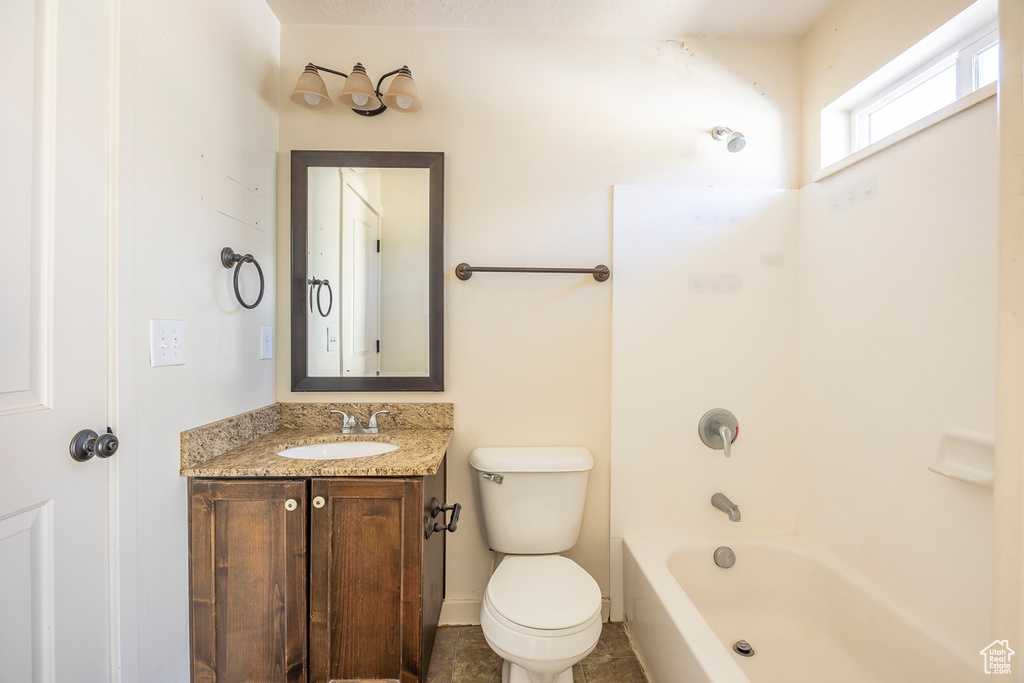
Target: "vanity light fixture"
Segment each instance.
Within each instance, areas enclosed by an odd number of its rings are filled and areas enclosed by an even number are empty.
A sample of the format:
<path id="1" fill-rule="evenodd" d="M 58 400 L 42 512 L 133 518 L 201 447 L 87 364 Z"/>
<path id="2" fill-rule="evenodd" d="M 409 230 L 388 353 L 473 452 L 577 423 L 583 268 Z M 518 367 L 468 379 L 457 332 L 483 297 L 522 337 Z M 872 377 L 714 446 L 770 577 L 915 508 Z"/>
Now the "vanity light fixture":
<path id="1" fill-rule="evenodd" d="M 323 71 L 346 78 L 346 84 L 338 100 L 356 113 L 367 117 L 379 115 L 390 108 L 400 112 L 411 113 L 419 111 L 422 107 L 418 94 L 418 89 L 408 66 L 385 73 L 374 88 L 362 64 L 357 62 L 350 74 L 309 63 L 301 74 L 289 99 L 297 105 L 314 110 L 330 110 L 333 106 L 333 101 L 327 91 L 325 83 L 318 72 Z M 381 94 L 382 81 L 391 76 L 395 76 L 385 94 Z"/>

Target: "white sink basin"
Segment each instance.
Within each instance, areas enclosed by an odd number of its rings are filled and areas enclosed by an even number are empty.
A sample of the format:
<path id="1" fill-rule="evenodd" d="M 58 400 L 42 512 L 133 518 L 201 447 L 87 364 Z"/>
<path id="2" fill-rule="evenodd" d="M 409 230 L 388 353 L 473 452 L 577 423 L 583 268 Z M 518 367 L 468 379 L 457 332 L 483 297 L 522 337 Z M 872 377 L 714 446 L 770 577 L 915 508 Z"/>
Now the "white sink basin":
<path id="1" fill-rule="evenodd" d="M 346 442 L 319 444 L 290 448 L 276 452 L 280 456 L 297 459 L 332 460 L 365 457 L 387 453 L 398 449 L 397 445 L 387 443 L 363 441 Z"/>

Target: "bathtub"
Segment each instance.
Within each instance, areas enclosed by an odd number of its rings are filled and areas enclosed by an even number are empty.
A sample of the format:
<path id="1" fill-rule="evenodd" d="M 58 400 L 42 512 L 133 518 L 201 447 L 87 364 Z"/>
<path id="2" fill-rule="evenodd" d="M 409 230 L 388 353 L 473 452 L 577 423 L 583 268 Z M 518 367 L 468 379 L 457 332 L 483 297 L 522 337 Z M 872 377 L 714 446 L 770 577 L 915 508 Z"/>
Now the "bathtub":
<path id="1" fill-rule="evenodd" d="M 966 683 L 994 678 L 984 674 L 981 654 L 972 658 L 867 582 L 793 538 L 733 539 L 720 543 L 705 540 L 625 539 L 623 572 L 626 627 L 652 683 Z M 720 544 L 733 548 L 737 560 L 731 569 L 721 569 L 714 563 L 713 552 Z M 747 658 L 733 652 L 731 645 L 742 638 L 754 648 L 754 656 Z"/>

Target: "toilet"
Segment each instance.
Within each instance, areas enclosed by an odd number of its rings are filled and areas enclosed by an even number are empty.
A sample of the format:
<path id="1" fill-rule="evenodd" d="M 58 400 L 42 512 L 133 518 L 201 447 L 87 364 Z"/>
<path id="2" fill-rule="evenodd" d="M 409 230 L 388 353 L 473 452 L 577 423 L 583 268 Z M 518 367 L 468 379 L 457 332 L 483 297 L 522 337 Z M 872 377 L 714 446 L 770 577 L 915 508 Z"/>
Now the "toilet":
<path id="1" fill-rule="evenodd" d="M 487 643 L 504 660 L 502 683 L 572 683 L 572 666 L 594 650 L 601 632 L 601 591 L 595 580 L 575 562 L 558 554 L 576 545 L 582 519 L 588 474 L 593 465 L 593 456 L 583 447 L 506 447 L 474 449 L 469 458 L 478 486 L 484 532 L 491 550 L 505 554 L 486 585 L 481 612 L 481 626 Z"/>

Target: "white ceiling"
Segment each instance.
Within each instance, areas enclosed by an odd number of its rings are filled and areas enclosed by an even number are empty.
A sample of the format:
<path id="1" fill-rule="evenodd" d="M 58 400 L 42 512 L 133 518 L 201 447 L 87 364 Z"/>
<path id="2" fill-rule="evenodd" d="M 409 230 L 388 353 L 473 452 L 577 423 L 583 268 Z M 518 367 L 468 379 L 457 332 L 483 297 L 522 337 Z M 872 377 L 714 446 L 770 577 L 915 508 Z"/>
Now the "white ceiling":
<path id="1" fill-rule="evenodd" d="M 837 0 L 266 0 L 282 24 L 332 24 L 365 26 L 496 29 L 640 34 L 662 36 L 707 36 L 797 38 L 803 37 Z"/>

